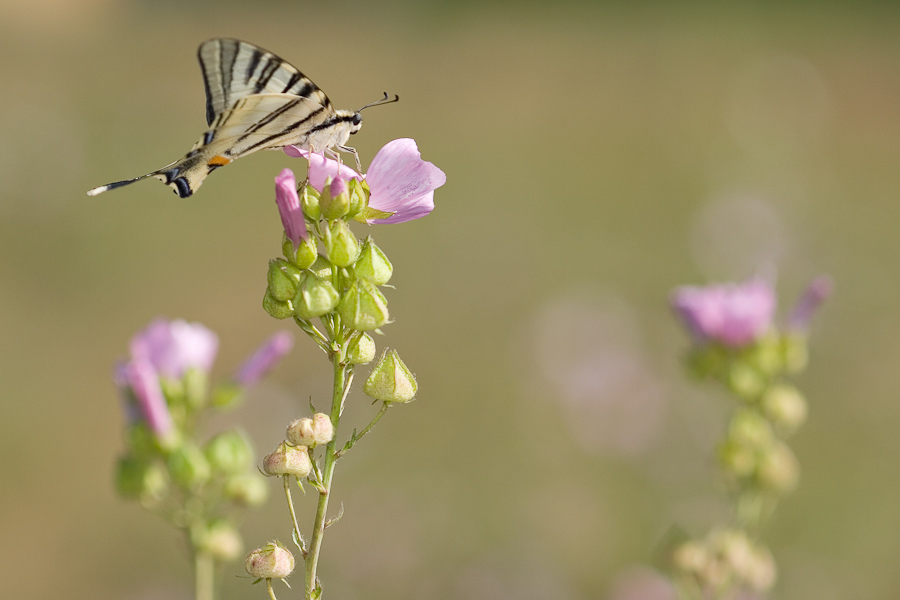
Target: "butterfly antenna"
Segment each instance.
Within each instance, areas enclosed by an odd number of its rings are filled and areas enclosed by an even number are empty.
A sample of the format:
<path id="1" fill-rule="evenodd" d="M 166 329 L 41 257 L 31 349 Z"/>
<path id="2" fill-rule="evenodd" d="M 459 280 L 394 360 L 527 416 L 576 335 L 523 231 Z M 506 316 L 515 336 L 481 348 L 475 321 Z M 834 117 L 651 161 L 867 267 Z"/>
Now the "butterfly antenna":
<path id="1" fill-rule="evenodd" d="M 384 97 L 378 100 L 368 104 L 359 109 L 357 112 L 361 112 L 361 110 L 371 107 L 379 105 L 391 103 L 399 101 L 399 96 L 395 94 L 393 98 L 390 98 L 388 93 L 384 91 Z"/>

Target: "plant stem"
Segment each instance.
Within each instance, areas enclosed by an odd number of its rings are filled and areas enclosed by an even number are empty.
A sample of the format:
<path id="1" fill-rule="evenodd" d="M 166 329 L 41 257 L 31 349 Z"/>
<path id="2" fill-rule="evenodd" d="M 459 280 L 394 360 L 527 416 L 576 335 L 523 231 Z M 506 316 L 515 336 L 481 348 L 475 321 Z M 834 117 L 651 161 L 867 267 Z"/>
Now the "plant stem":
<path id="1" fill-rule="evenodd" d="M 199 551 L 195 549 L 195 600 L 214 600 L 214 590 L 215 568 L 214 558 L 208 552 Z"/>
<path id="2" fill-rule="evenodd" d="M 272 584 L 272 578 L 268 578 L 264 581 L 266 581 L 266 585 L 267 591 L 271 600 L 277 600 L 274 591 Z"/>
<path id="3" fill-rule="evenodd" d="M 310 540 L 306 565 L 306 600 L 313 600 L 318 587 L 317 580 L 317 566 L 325 527 L 327 510 L 335 464 L 335 450 L 336 442 L 333 438 L 326 447 L 323 471 L 321 483 L 324 489 L 320 494 L 312 535 Z M 333 392 L 331 412 L 330 417 L 336 433 L 347 388 L 349 384 L 348 377 L 349 368 L 345 361 L 345 348 L 342 340 L 336 340 L 335 349 L 331 355 L 334 371 Z M 340 331 L 339 325 L 335 330 Z"/>
<path id="4" fill-rule="evenodd" d="M 295 542 L 298 546 L 304 559 L 307 557 L 307 552 L 302 535 L 300 531 L 292 499 L 290 477 L 292 476 L 286 474 L 283 477 L 284 488 L 293 526 L 293 537 Z"/>

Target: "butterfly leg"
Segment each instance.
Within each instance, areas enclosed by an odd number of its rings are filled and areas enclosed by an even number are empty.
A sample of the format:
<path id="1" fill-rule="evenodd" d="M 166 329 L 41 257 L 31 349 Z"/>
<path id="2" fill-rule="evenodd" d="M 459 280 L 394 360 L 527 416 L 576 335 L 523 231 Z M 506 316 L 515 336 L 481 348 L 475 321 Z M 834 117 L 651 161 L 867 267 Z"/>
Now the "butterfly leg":
<path id="1" fill-rule="evenodd" d="M 339 151 L 350 153 L 354 155 L 356 164 L 357 172 L 362 173 L 361 164 L 359 156 L 355 148 L 350 147 L 346 146 L 338 145 L 334 147 L 336 147 Z"/>

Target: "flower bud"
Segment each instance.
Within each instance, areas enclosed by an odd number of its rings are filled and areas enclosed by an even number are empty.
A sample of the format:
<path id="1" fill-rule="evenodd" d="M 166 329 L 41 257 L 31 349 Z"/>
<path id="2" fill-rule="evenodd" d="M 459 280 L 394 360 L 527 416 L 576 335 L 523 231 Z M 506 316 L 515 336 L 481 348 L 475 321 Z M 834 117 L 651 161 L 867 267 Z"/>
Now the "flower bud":
<path id="1" fill-rule="evenodd" d="M 804 370 L 808 363 L 808 348 L 806 335 L 802 333 L 793 333 L 784 337 L 783 342 L 783 349 L 785 366 L 787 371 L 791 373 L 798 373 Z"/>
<path id="2" fill-rule="evenodd" d="M 217 520 L 207 525 L 199 527 L 191 532 L 191 538 L 194 545 L 198 550 L 209 554 L 217 560 L 222 562 L 231 561 L 239 557 L 243 544 L 239 533 L 232 524 L 224 520 Z"/>
<path id="3" fill-rule="evenodd" d="M 346 222 L 342 220 L 338 220 L 330 223 L 328 227 L 325 231 L 325 237 L 324 241 L 325 245 L 326 255 L 331 263 L 339 267 L 347 267 L 353 264 L 356 260 L 359 253 L 359 243 Z"/>
<path id="4" fill-rule="evenodd" d="M 308 269 L 322 279 L 330 281 L 333 273 L 333 266 L 325 257 L 318 255 L 314 262 Z"/>
<path id="5" fill-rule="evenodd" d="M 181 487 L 185 489 L 195 488 L 207 482 L 211 476 L 211 467 L 204 453 L 194 445 L 184 445 L 173 451 L 168 460 L 168 469 L 174 481 Z"/>
<path id="6" fill-rule="evenodd" d="M 799 464 L 794 454 L 785 443 L 776 443 L 764 454 L 758 468 L 757 478 L 761 486 L 772 491 L 783 493 L 791 491 L 796 485 L 799 478 Z"/>
<path id="7" fill-rule="evenodd" d="M 356 276 L 368 279 L 377 285 L 384 285 L 390 280 L 393 268 L 389 260 L 379 247 L 376 246 L 370 237 L 367 237 L 356 261 L 353 267 L 353 271 Z"/>
<path id="8" fill-rule="evenodd" d="M 275 541 L 253 551 L 245 558 L 244 565 L 248 573 L 253 577 L 262 579 L 279 578 L 285 578 L 294 570 L 295 560 L 290 551 L 278 542 Z"/>
<path id="9" fill-rule="evenodd" d="M 224 383 L 216 387 L 213 392 L 211 400 L 211 405 L 217 408 L 234 408 L 244 401 L 244 388 L 239 385 L 232 383 Z"/>
<path id="10" fill-rule="evenodd" d="M 308 221 L 314 222 L 318 221 L 321 215 L 321 210 L 319 202 L 320 194 L 312 185 L 304 185 L 300 193 L 300 199 L 303 212 Z"/>
<path id="11" fill-rule="evenodd" d="M 740 445 L 756 449 L 767 448 L 773 443 L 774 437 L 771 427 L 764 417 L 754 410 L 742 409 L 736 412 L 729 425 L 728 432 L 728 439 Z"/>
<path id="12" fill-rule="evenodd" d="M 359 339 L 356 345 L 351 348 L 347 359 L 350 364 L 366 364 L 370 362 L 374 359 L 376 352 L 376 346 L 373 338 L 367 333 L 363 333 Z"/>
<path id="13" fill-rule="evenodd" d="M 368 331 L 376 329 L 388 322 L 389 316 L 386 299 L 374 284 L 366 280 L 357 280 L 343 295 L 338 306 L 338 310 L 346 326 L 359 331 Z"/>
<path id="14" fill-rule="evenodd" d="M 263 467 L 263 471 L 269 475 L 292 475 L 300 479 L 306 477 L 312 471 L 311 463 L 307 452 L 307 448 L 303 446 L 292 446 L 282 441 L 275 451 L 269 454 L 264 458 Z"/>
<path id="15" fill-rule="evenodd" d="M 403 403 L 411 401 L 417 392 L 417 383 L 414 376 L 408 368 L 402 361 L 395 350 L 384 352 L 378 363 L 370 374 L 364 386 L 364 393 L 378 400 L 385 402 L 399 402 Z"/>
<path id="16" fill-rule="evenodd" d="M 770 387 L 761 399 L 762 410 L 777 429 L 785 433 L 792 433 L 805 421 L 807 414 L 807 404 L 803 396 L 795 387 L 785 384 L 780 384 Z"/>
<path id="17" fill-rule="evenodd" d="M 360 179 L 352 178 L 348 181 L 348 188 L 350 200 L 349 209 L 347 215 L 348 218 L 355 218 L 361 210 L 367 205 L 367 195 L 363 185 L 366 185 L 359 180 Z"/>
<path id="18" fill-rule="evenodd" d="M 346 181 L 339 177 L 329 181 L 327 181 L 320 195 L 319 202 L 322 216 L 329 221 L 333 221 L 341 218 L 348 214 L 350 206 L 350 200 L 348 188 Z"/>
<path id="19" fill-rule="evenodd" d="M 710 561 L 709 553 L 702 543 L 692 540 L 682 544 L 676 548 L 672 556 L 673 563 L 678 570 L 685 573 L 695 574 L 703 572 L 707 567 Z"/>
<path id="20" fill-rule="evenodd" d="M 293 305 L 292 301 L 283 302 L 276 299 L 272 296 L 271 291 L 267 289 L 262 303 L 264 310 L 273 317 L 277 319 L 286 319 L 291 317 L 293 313 Z"/>
<path id="21" fill-rule="evenodd" d="M 301 269 L 307 269 L 313 264 L 318 256 L 317 241 L 314 236 L 310 236 L 301 242 L 294 256 L 294 260 L 297 267 Z"/>
<path id="22" fill-rule="evenodd" d="M 284 302 L 293 298 L 300 280 L 302 271 L 298 268 L 290 263 L 282 259 L 269 260 L 269 266 L 267 274 L 268 290 L 273 298 L 279 301 Z"/>
<path id="23" fill-rule="evenodd" d="M 235 430 L 231 430 L 219 434 L 213 437 L 208 443 L 205 450 L 206 457 L 213 470 L 224 473 L 236 474 L 247 470 L 253 464 L 253 452 L 245 436 Z"/>
<path id="24" fill-rule="evenodd" d="M 164 497 L 168 489 L 168 478 L 164 468 L 159 463 L 146 461 L 130 456 L 124 456 L 118 460 L 115 476 L 115 487 L 121 497 L 133 499 L 141 499 L 144 504 L 154 504 Z"/>
<path id="25" fill-rule="evenodd" d="M 300 319 L 309 320 L 332 312 L 340 300 L 340 294 L 329 281 L 323 279 L 312 273 L 306 273 L 299 286 L 296 295 L 293 300 L 294 315 Z"/>
<path id="26" fill-rule="evenodd" d="M 225 484 L 224 491 L 225 497 L 239 504 L 246 506 L 260 506 L 265 502 L 268 496 L 268 487 L 264 479 L 255 472 L 248 472 L 235 475 L 228 478 Z"/>
<path id="27" fill-rule="evenodd" d="M 733 440 L 727 440 L 720 445 L 718 452 L 720 462 L 725 472 L 741 479 L 749 477 L 756 471 L 758 458 L 758 453 L 756 449 L 740 444 Z"/>
<path id="28" fill-rule="evenodd" d="M 318 413 L 311 418 L 307 417 L 295 420 L 291 422 L 287 429 L 286 436 L 287 441 L 293 445 L 298 446 L 314 447 L 321 444 L 326 444 L 332 440 L 334 435 L 333 425 L 329 416 L 323 413 Z"/>
<path id="29" fill-rule="evenodd" d="M 766 380 L 759 370 L 750 365 L 745 362 L 737 362 L 730 367 L 727 376 L 727 384 L 730 390 L 742 399 L 746 401 L 753 401 L 762 393 L 766 385 Z"/>

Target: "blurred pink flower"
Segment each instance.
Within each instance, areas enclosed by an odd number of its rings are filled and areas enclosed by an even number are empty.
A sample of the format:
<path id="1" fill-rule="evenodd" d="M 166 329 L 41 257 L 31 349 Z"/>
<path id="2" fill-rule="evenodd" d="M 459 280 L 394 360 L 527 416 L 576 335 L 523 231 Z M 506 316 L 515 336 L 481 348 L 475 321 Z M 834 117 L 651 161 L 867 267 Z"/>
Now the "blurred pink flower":
<path id="1" fill-rule="evenodd" d="M 298 195 L 295 177 L 292 171 L 286 168 L 275 178 L 276 202 L 286 236 L 293 243 L 295 250 L 308 236 L 302 206 Z"/>
<path id="2" fill-rule="evenodd" d="M 446 176 L 443 171 L 430 162 L 423 161 L 414 139 L 402 138 L 387 143 L 374 157 L 365 178 L 370 190 L 369 207 L 382 212 L 394 213 L 388 218 L 368 220 L 370 224 L 390 224 L 404 222 L 424 217 L 434 209 L 433 191 L 446 183 Z M 309 174 L 310 182 L 320 192 L 328 177 L 348 180 L 352 178 L 362 179 L 363 177 L 351 169 L 321 155 L 313 154 L 290 145 L 284 149 L 288 155 L 306 157 L 310 162 Z"/>
<path id="3" fill-rule="evenodd" d="M 771 328 L 776 304 L 775 294 L 770 284 L 758 277 L 742 283 L 717 285 L 702 287 L 685 286 L 677 288 L 671 298 L 671 304 L 695 337 L 702 341 L 714 341 L 733 348 L 739 348 L 753 343 Z"/>
<path id="4" fill-rule="evenodd" d="M 142 419 L 157 436 L 163 437 L 172 431 L 173 425 L 166 401 L 162 391 L 157 373 L 148 360 L 136 359 L 119 366 L 116 375 L 116 384 L 124 388 L 130 388 L 138 404 L 137 408 Z"/>
<path id="5" fill-rule="evenodd" d="M 188 369 L 195 368 L 209 374 L 217 352 L 218 340 L 214 333 L 199 323 L 189 323 L 183 320 L 170 321 L 160 318 L 155 320 L 145 329 L 134 336 L 129 345 L 132 362 L 146 361 L 159 376 L 175 379 L 180 379 Z"/>
<path id="6" fill-rule="evenodd" d="M 275 334 L 261 346 L 240 366 L 235 375 L 234 379 L 237 384 L 247 387 L 252 386 L 279 362 L 293 347 L 293 338 L 290 333 L 283 331 Z"/>
<path id="7" fill-rule="evenodd" d="M 787 328 L 793 331 L 805 331 L 808 327 L 812 317 L 827 297 L 831 294 L 833 287 L 833 282 L 828 276 L 820 276 L 813 280 L 806 289 L 789 317 L 787 321 Z"/>

